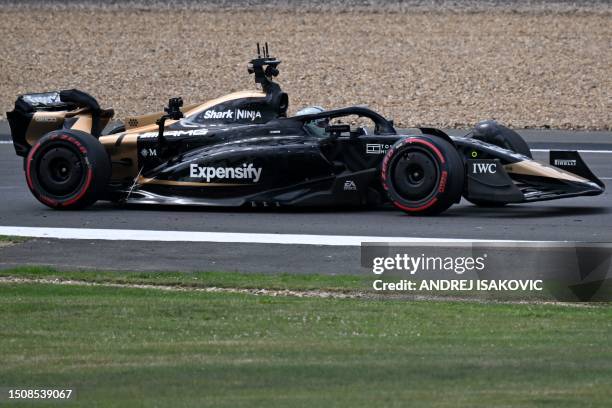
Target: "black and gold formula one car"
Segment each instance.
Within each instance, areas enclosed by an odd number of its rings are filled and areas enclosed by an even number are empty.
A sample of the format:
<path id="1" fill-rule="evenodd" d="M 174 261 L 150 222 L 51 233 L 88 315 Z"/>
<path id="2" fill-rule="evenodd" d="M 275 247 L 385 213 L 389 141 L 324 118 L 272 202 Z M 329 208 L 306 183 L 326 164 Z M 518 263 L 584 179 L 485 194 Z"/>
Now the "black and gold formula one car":
<path id="1" fill-rule="evenodd" d="M 111 127 L 107 126 L 113 115 L 113 109 L 102 109 L 92 95 L 76 90 L 20 95 L 13 111 L 7 113 L 17 155 L 24 157 L 25 176 L 31 192 L 42 203 L 57 210 L 82 208 L 101 200 L 130 203 L 217 206 L 337 206 L 382 204 L 388 202 L 410 214 L 438 214 L 464 198 L 477 205 L 496 206 L 603 193 L 605 185 L 590 171 L 576 151 L 550 151 L 550 165 L 534 161 L 526 143 L 517 133 L 492 121 L 481 122 L 465 137 L 451 137 L 439 129 L 421 128 L 408 132 L 397 131 L 390 120 L 361 105 L 326 111 L 317 107 L 305 108 L 295 116 L 287 117 L 288 96 L 273 79 L 278 75 L 279 60 L 268 55 L 267 44 L 262 53 L 249 62 L 248 70 L 262 90 L 234 93 L 203 103 L 183 107 L 182 98 L 172 98 L 163 112 L 127 118 Z"/>

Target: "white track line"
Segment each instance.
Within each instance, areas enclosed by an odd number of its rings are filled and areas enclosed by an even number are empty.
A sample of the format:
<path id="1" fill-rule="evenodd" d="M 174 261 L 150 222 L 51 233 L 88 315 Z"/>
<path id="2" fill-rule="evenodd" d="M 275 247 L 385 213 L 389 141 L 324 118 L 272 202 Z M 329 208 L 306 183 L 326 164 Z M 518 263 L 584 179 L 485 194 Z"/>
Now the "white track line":
<path id="1" fill-rule="evenodd" d="M 531 149 L 530 148 L 531 152 L 549 152 L 552 150 L 567 150 L 572 151 L 574 150 L 580 153 L 591 154 L 612 154 L 612 150 L 590 150 L 570 149 Z"/>
<path id="2" fill-rule="evenodd" d="M 521 242 L 526 243 L 547 242 L 549 241 L 532 241 L 469 239 L 437 238 L 402 237 L 360 236 L 332 235 L 281 234 L 241 233 L 182 231 L 129 230 L 121 229 L 54 228 L 42 227 L 28 227 L 0 226 L 0 235 L 42 238 L 101 240 L 134 241 L 192 242 L 238 243 L 334 246 L 359 246 L 364 242 L 423 243 L 500 243 Z"/>

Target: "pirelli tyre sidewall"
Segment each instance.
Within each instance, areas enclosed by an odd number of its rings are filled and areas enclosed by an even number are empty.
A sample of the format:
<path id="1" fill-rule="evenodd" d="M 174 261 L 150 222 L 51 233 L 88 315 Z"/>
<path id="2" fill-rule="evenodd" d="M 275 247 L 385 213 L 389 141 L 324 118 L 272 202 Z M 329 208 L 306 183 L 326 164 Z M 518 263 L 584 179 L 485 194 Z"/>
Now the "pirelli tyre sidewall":
<path id="1" fill-rule="evenodd" d="M 460 200 L 464 185 L 465 173 L 463 162 L 455 147 L 447 141 L 441 138 L 433 136 L 416 136 L 399 140 L 388 151 L 383 160 L 381 168 L 381 180 L 388 197 L 394 206 L 411 215 L 432 215 L 442 212 Z"/>
<path id="2" fill-rule="evenodd" d="M 49 133 L 40 139 L 31 149 L 26 159 L 25 168 L 26 178 L 28 186 L 33 195 L 42 203 L 54 209 L 79 209 L 91 205 L 97 200 L 103 197 L 111 174 L 111 165 L 110 160 L 102 144 L 93 136 L 84 132 L 72 130 L 57 130 Z"/>

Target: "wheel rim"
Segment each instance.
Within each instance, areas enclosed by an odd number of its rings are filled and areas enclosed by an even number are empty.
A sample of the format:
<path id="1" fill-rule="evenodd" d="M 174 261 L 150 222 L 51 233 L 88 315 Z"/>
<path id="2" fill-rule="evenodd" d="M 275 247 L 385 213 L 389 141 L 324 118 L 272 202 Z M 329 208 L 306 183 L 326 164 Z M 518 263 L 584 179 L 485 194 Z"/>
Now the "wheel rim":
<path id="1" fill-rule="evenodd" d="M 438 188 L 440 175 L 440 165 L 434 156 L 427 150 L 418 146 L 414 146 L 401 154 L 391 163 L 393 188 L 400 197 L 407 201 L 416 203 L 426 201 L 436 194 Z"/>
<path id="2" fill-rule="evenodd" d="M 64 197 L 69 196 L 79 191 L 85 177 L 83 158 L 70 146 L 61 145 L 48 148 L 39 155 L 40 157 L 36 172 L 38 183 L 45 192 L 56 197 Z"/>

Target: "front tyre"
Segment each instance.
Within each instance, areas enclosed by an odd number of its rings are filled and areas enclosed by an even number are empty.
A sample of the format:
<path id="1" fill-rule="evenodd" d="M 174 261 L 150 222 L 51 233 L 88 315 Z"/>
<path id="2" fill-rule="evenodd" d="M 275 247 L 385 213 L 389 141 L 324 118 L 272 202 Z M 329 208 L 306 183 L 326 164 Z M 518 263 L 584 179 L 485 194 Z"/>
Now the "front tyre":
<path id="1" fill-rule="evenodd" d="M 54 209 L 80 209 L 92 204 L 103 196 L 111 174 L 111 165 L 110 160 L 102 144 L 93 136 L 84 132 L 72 130 L 57 130 L 49 133 L 40 139 L 32 148 L 27 156 L 25 168 L 28 187 L 34 196 L 42 203 Z"/>
<path id="2" fill-rule="evenodd" d="M 464 167 L 462 159 L 454 146 L 446 140 L 431 136 L 419 136 L 402 139 L 389 149 L 383 160 L 381 171 L 381 178 L 383 187 L 394 206 L 412 215 L 432 215 L 441 213 L 460 200 L 464 185 Z"/>

